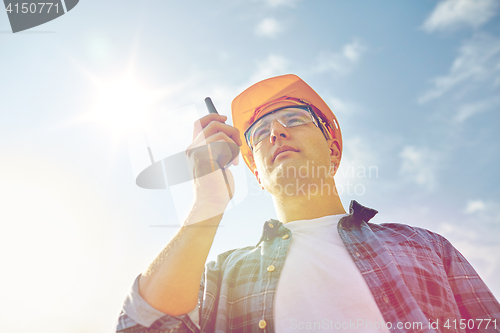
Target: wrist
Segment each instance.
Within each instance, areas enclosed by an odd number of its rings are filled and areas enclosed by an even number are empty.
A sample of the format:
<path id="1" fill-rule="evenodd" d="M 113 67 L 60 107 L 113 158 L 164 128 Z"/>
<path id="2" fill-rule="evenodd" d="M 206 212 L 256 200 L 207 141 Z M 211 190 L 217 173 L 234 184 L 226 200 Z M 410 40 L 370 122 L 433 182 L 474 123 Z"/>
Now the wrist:
<path id="1" fill-rule="evenodd" d="M 228 202 L 221 202 L 199 197 L 195 199 L 195 200 L 188 216 L 183 225 L 184 226 L 197 224 L 210 225 L 217 225 L 220 221 L 227 206 Z"/>

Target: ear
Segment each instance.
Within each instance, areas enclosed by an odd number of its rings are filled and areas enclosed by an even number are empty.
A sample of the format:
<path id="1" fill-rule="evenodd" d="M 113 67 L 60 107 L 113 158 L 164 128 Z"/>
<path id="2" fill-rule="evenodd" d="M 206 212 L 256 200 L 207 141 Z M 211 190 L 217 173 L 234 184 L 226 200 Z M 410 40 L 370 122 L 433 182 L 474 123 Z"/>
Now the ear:
<path id="1" fill-rule="evenodd" d="M 258 175 L 258 170 L 255 168 L 253 172 L 255 177 L 256 177 L 257 182 L 260 184 L 261 184 L 261 183 L 260 179 Z"/>
<path id="2" fill-rule="evenodd" d="M 335 164 L 335 168 L 338 168 L 338 165 L 340 162 L 341 157 L 340 144 L 338 139 L 332 139 L 329 141 L 330 155 L 331 162 L 334 166 Z"/>

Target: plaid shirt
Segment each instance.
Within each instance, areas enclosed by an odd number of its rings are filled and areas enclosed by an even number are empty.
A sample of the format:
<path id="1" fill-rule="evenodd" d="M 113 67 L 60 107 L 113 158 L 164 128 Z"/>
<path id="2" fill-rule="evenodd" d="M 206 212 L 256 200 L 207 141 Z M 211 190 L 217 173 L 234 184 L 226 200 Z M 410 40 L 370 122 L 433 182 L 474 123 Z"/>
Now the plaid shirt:
<path id="1" fill-rule="evenodd" d="M 396 223 L 374 224 L 367 222 L 378 212 L 352 201 L 350 207 L 350 214 L 339 221 L 337 228 L 342 241 L 369 287 L 387 325 L 391 332 L 500 332 L 500 304 L 464 257 L 443 237 L 427 230 Z M 200 287 L 200 297 L 198 307 L 188 314 L 175 317 L 163 314 L 150 306 L 139 296 L 136 281 L 133 290 L 126 300 L 118 321 L 117 332 L 135 333 L 156 332 L 249 332 L 270 333 L 275 331 L 273 313 L 274 299 L 279 278 L 292 238 L 291 231 L 278 221 L 270 220 L 265 223 L 262 237 L 257 245 L 229 251 L 218 256 L 217 261 L 208 263 Z"/>

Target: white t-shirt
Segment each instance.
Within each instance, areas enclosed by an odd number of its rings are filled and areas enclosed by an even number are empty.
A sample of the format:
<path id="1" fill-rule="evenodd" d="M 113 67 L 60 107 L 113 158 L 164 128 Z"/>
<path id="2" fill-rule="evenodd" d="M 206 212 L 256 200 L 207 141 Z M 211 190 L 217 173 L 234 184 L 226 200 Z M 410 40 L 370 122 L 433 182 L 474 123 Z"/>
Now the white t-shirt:
<path id="1" fill-rule="evenodd" d="M 288 222 L 285 226 L 292 231 L 291 242 L 277 288 L 274 310 L 276 333 L 305 331 L 314 332 L 355 331 L 360 333 L 377 332 L 389 332 L 384 325 L 384 320 L 380 311 L 368 286 L 342 242 L 337 230 L 337 223 L 345 214 L 321 217 L 317 219 Z"/>

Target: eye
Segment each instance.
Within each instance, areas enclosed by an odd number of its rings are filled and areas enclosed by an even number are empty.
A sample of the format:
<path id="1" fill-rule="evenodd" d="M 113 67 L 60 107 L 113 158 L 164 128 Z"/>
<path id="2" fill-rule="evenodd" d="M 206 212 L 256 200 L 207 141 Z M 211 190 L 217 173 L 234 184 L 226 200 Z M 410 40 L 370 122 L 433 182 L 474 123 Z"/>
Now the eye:
<path id="1" fill-rule="evenodd" d="M 252 140 L 253 144 L 255 144 L 261 141 L 268 135 L 269 135 L 269 131 L 267 130 L 266 130 L 265 126 L 261 126 L 257 128 L 252 132 Z"/>
<path id="2" fill-rule="evenodd" d="M 303 115 L 297 114 L 290 117 L 286 120 L 286 125 L 287 127 L 291 127 L 303 125 L 311 121 L 309 119 Z"/>

